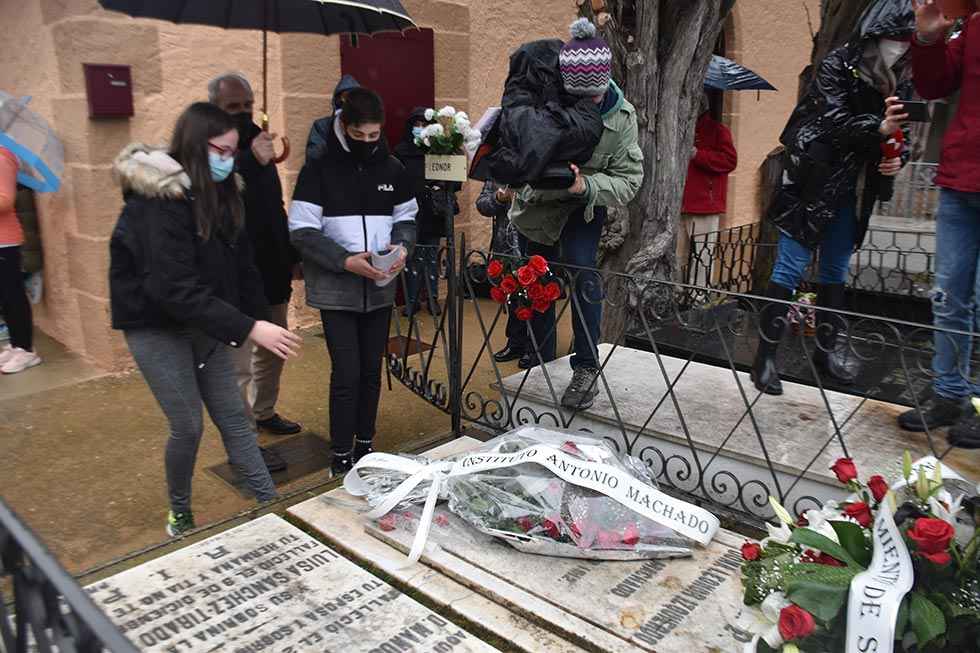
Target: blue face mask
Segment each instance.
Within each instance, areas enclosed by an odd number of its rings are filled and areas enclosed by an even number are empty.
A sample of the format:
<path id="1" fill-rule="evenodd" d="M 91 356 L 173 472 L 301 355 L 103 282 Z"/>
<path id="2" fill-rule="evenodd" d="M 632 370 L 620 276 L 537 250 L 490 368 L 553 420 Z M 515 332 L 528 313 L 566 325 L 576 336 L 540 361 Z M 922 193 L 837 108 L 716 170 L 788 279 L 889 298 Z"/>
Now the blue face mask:
<path id="1" fill-rule="evenodd" d="M 424 130 L 424 127 L 416 126 L 417 127 L 413 127 L 412 132 L 413 136 L 417 139 L 421 139 L 422 138 L 422 134 Z"/>
<path id="2" fill-rule="evenodd" d="M 234 157 L 230 157 L 223 159 L 220 155 L 213 152 L 209 152 L 209 163 L 212 180 L 217 183 L 225 181 L 234 169 L 235 161 Z"/>

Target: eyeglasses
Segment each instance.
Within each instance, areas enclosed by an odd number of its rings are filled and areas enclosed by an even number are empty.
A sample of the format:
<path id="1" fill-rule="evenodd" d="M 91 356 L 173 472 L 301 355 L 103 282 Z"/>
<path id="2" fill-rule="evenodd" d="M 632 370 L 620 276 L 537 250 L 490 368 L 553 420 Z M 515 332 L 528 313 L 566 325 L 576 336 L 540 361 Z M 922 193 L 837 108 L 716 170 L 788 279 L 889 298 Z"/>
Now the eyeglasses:
<path id="1" fill-rule="evenodd" d="M 236 157 L 239 151 L 237 148 L 233 148 L 223 147 L 210 142 L 208 144 L 209 150 L 219 155 L 223 159 L 233 158 Z"/>

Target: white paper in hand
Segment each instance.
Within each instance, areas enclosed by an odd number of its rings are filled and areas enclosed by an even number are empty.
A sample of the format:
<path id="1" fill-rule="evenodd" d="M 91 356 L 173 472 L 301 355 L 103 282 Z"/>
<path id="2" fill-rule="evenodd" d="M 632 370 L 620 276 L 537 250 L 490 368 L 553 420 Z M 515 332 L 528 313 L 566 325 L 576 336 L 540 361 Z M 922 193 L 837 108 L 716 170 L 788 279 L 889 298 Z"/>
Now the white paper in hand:
<path id="1" fill-rule="evenodd" d="M 377 269 L 386 273 L 398 262 L 401 252 L 401 248 L 396 246 L 385 253 L 379 253 L 372 250 L 371 257 L 372 265 Z M 378 287 L 384 287 L 390 284 L 398 275 L 389 275 L 384 279 L 375 282 Z"/>

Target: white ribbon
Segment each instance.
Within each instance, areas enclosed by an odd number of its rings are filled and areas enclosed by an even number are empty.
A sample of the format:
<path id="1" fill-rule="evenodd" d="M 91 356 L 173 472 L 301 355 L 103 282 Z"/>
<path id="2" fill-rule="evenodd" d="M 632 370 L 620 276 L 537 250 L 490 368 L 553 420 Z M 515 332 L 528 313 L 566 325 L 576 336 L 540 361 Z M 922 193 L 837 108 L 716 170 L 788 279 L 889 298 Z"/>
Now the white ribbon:
<path id="1" fill-rule="evenodd" d="M 887 501 L 881 503 L 873 529 L 873 557 L 870 567 L 852 580 L 850 587 L 847 618 L 846 653 L 893 653 L 896 623 L 901 602 L 906 593 L 912 589 L 914 581 L 914 572 L 910 556 Z"/>
<path id="2" fill-rule="evenodd" d="M 403 473 L 409 476 L 385 497 L 382 502 L 366 515 L 371 519 L 379 519 L 406 499 L 421 482 L 432 481 L 408 559 L 409 564 L 418 562 L 427 540 L 435 508 L 445 482 L 448 478 L 529 463 L 539 464 L 567 482 L 599 492 L 637 513 L 703 545 L 708 545 L 720 526 L 718 518 L 708 511 L 665 494 L 623 471 L 603 463 L 589 462 L 568 455 L 549 445 L 539 444 L 511 454 L 479 453 L 470 454 L 455 462 L 440 461 L 424 464 L 414 460 L 388 454 L 370 454 L 361 459 L 345 478 L 344 487 L 353 496 L 366 496 L 371 489 L 360 476 L 360 470 L 365 468 L 384 469 Z"/>

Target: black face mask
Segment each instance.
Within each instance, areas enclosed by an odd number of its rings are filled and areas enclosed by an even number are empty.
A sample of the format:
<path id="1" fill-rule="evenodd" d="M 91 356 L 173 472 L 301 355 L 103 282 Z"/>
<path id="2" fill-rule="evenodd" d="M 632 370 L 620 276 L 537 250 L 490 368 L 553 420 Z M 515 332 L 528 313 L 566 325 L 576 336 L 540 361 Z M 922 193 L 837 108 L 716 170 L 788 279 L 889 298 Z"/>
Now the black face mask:
<path id="1" fill-rule="evenodd" d="M 251 142 L 254 138 L 256 127 L 253 121 L 252 113 L 248 112 L 240 112 L 242 113 L 231 114 L 236 126 L 239 136 L 239 149 L 246 149 L 250 146 Z"/>
<path id="2" fill-rule="evenodd" d="M 368 161 L 378 148 L 378 141 L 373 141 L 369 142 L 356 140 L 348 136 L 347 141 L 353 158 L 357 161 L 362 163 Z"/>

